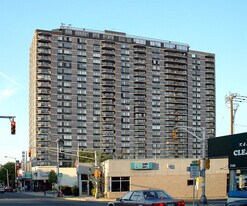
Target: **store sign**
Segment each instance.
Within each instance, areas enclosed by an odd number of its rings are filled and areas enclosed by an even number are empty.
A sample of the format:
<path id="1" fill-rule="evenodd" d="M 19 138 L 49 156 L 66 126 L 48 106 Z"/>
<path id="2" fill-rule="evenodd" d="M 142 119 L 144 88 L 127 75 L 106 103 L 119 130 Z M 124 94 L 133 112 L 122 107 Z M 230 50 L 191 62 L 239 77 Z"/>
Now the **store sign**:
<path id="1" fill-rule="evenodd" d="M 32 172 L 28 171 L 27 170 L 24 174 L 25 179 L 32 179 Z"/>
<path id="2" fill-rule="evenodd" d="M 131 165 L 131 169 L 134 170 L 149 170 L 153 169 L 153 163 L 151 162 L 144 162 L 146 163 L 138 162 L 132 162 Z"/>
<path id="3" fill-rule="evenodd" d="M 228 169 L 247 169 L 247 160 L 246 162 L 247 154 L 247 133 L 242 133 L 238 134 L 208 139 L 208 157 L 211 158 L 228 157 L 229 163 L 228 167 L 230 168 Z"/>
<path id="4" fill-rule="evenodd" d="M 247 133 L 246 135 L 242 135 L 235 138 L 231 138 L 231 141 L 232 149 L 229 156 L 229 168 L 232 169 L 242 169 L 247 168 L 247 160 L 246 162 L 247 156 Z"/>

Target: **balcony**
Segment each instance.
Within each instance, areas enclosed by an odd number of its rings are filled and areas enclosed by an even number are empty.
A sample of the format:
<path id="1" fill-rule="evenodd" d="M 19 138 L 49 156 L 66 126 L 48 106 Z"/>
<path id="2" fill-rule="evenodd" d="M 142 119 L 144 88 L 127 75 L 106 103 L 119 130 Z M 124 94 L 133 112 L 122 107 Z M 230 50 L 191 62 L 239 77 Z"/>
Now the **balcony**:
<path id="1" fill-rule="evenodd" d="M 134 77 L 139 77 L 137 76 L 142 77 L 146 77 L 146 71 L 134 71 Z"/>
<path id="2" fill-rule="evenodd" d="M 50 49 L 45 49 L 41 48 L 43 49 L 39 48 L 37 51 L 38 54 L 44 54 L 48 55 L 49 54 L 50 56 L 51 52 Z"/>
<path id="3" fill-rule="evenodd" d="M 180 76 L 182 75 L 175 75 L 169 74 L 171 75 L 165 75 L 165 80 L 171 80 L 182 81 L 186 81 L 187 83 L 188 79 L 187 81 L 187 76 L 186 75 Z"/>
<path id="4" fill-rule="evenodd" d="M 37 57 L 38 61 L 46 61 L 51 62 L 51 60 L 50 56 L 41 55 L 37 55 L 39 56 Z"/>
<path id="5" fill-rule="evenodd" d="M 174 69 L 170 69 L 169 68 L 165 69 L 165 74 L 181 75 L 187 76 L 187 70 L 175 70 L 174 72 Z"/>
<path id="6" fill-rule="evenodd" d="M 187 87 L 187 83 L 188 85 L 187 81 L 183 82 L 179 81 L 172 81 L 170 80 L 165 82 L 165 86 L 170 86 L 183 87 Z"/>
<path id="7" fill-rule="evenodd" d="M 41 96 L 38 96 L 37 100 L 40 101 L 51 101 L 51 100 L 50 96 L 46 95 L 48 96 L 43 95 L 39 95 Z"/>
<path id="8" fill-rule="evenodd" d="M 114 87 L 102 87 L 101 92 L 104 93 L 108 93 L 106 92 L 112 93 L 116 94 L 115 93 Z"/>
<path id="9" fill-rule="evenodd" d="M 38 109 L 37 112 L 39 114 L 50 114 L 50 109 Z"/>
<path id="10" fill-rule="evenodd" d="M 51 93 L 51 90 L 49 89 L 38 89 L 37 92 L 37 94 L 48 95 L 52 94 Z"/>
<path id="11" fill-rule="evenodd" d="M 134 79 L 134 83 L 145 83 L 146 79 L 145 77 L 135 77 Z"/>
<path id="12" fill-rule="evenodd" d="M 178 58 L 187 59 L 187 53 L 175 52 L 170 52 L 166 51 L 164 54 L 164 57 L 173 57 Z"/>
<path id="13" fill-rule="evenodd" d="M 102 117 L 101 119 L 102 123 L 115 123 L 115 118 L 113 117 Z"/>
<path id="14" fill-rule="evenodd" d="M 46 102 L 41 102 L 43 103 L 38 103 L 37 106 L 39 108 L 48 108 L 46 107 L 50 108 L 51 106 L 52 105 Z"/>
<path id="15" fill-rule="evenodd" d="M 101 109 L 102 112 L 110 111 L 114 111 L 115 109 L 115 107 L 113 106 L 102 106 Z"/>
<path id="16" fill-rule="evenodd" d="M 142 94 L 143 95 L 144 94 L 145 96 L 146 92 L 146 89 L 134 89 L 134 93 L 135 95 Z"/>
<path id="17" fill-rule="evenodd" d="M 102 86 L 106 86 L 104 85 L 109 86 L 110 86 L 114 87 L 115 85 L 115 81 L 113 80 L 102 80 L 101 82 Z"/>
<path id="18" fill-rule="evenodd" d="M 107 93 L 102 93 L 101 96 L 103 98 L 107 98 L 105 99 L 109 98 L 112 99 L 110 98 L 115 98 L 115 93 L 109 93 L 111 92 Z"/>
<path id="19" fill-rule="evenodd" d="M 116 102 L 112 99 L 102 99 L 101 104 L 104 105 L 114 105 L 115 103 Z"/>
<path id="20" fill-rule="evenodd" d="M 40 88 L 50 88 L 51 86 L 51 84 L 47 82 L 38 82 L 37 87 Z"/>
<path id="21" fill-rule="evenodd" d="M 37 78 L 38 81 L 51 81 L 51 77 L 47 75 L 46 76 L 42 75 L 38 75 Z"/>
<path id="22" fill-rule="evenodd" d="M 43 67 L 50 68 L 51 66 L 51 64 L 46 62 L 38 62 L 37 66 L 39 67 Z"/>
<path id="23" fill-rule="evenodd" d="M 106 79 L 110 80 L 115 78 L 115 75 L 113 74 L 102 74 L 101 77 L 102 81 L 103 79 L 106 80 Z"/>
<path id="24" fill-rule="evenodd" d="M 51 44 L 50 43 L 42 42 L 38 42 L 37 47 L 40 48 L 50 48 L 51 46 Z"/>
<path id="25" fill-rule="evenodd" d="M 113 59 L 112 61 L 108 60 L 102 60 L 101 62 L 101 66 L 104 67 L 115 67 L 115 62 Z"/>
<path id="26" fill-rule="evenodd" d="M 146 88 L 146 84 L 144 81 L 143 83 L 135 82 L 134 87 L 134 89 L 140 89 L 138 88 L 142 89 Z"/>
<path id="27" fill-rule="evenodd" d="M 113 49 L 109 50 L 103 50 L 101 51 L 101 55 L 108 55 L 113 56 L 114 55 L 115 57 L 115 50 Z"/>
<path id="28" fill-rule="evenodd" d="M 186 59 L 172 58 L 165 58 L 164 61 L 170 63 L 183 64 L 187 64 L 187 60 Z"/>
<path id="29" fill-rule="evenodd" d="M 146 64 L 146 60 L 140 59 L 134 59 L 134 65 L 145 65 Z"/>
<path id="30" fill-rule="evenodd" d="M 175 63 L 174 64 L 170 63 L 165 63 L 164 66 L 165 64 L 165 68 L 169 68 L 183 70 L 187 70 L 187 65 L 183 65 Z"/>
<path id="31" fill-rule="evenodd" d="M 139 44 L 135 44 L 134 47 L 134 53 L 146 54 L 146 46 Z"/>
<path id="32" fill-rule="evenodd" d="M 146 53 L 134 53 L 134 59 L 145 59 L 146 57 Z"/>
<path id="33" fill-rule="evenodd" d="M 111 74 L 115 74 L 115 68 L 111 68 L 103 67 L 101 70 L 102 75 L 103 74 L 107 73 Z"/>
<path id="34" fill-rule="evenodd" d="M 51 73 L 50 69 L 38 69 L 37 72 L 38 70 L 38 74 L 50 75 Z"/>
<path id="35" fill-rule="evenodd" d="M 103 42 L 102 40 L 101 48 L 105 50 L 110 49 L 114 49 L 115 48 L 115 44 L 114 41 L 104 42 L 106 41 Z"/>
<path id="36" fill-rule="evenodd" d="M 51 36 L 49 35 L 38 35 L 38 42 L 51 42 Z"/>
<path id="37" fill-rule="evenodd" d="M 107 124 L 109 125 L 102 125 L 101 128 L 103 130 L 115 130 L 115 125 L 111 125 Z"/>

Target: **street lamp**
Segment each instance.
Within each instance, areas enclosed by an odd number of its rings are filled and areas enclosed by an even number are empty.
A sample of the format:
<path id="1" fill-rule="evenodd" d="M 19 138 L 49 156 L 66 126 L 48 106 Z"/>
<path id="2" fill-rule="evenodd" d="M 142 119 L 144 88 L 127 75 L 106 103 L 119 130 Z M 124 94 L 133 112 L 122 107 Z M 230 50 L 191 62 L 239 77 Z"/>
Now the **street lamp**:
<path id="1" fill-rule="evenodd" d="M 14 173 L 15 175 L 14 176 L 15 186 L 17 189 L 16 185 L 17 187 L 17 183 L 16 179 L 17 181 L 16 172 L 16 158 L 15 157 L 5 156 L 3 157 L 13 159 L 15 160 L 15 166 Z"/>
<path id="2" fill-rule="evenodd" d="M 207 204 L 207 198 L 205 192 L 206 187 L 205 187 L 206 167 L 206 134 L 205 136 L 206 131 L 205 127 L 201 127 L 200 129 L 202 133 L 202 137 L 197 137 L 199 136 L 195 135 L 195 131 L 196 128 L 184 126 L 176 126 L 175 129 L 178 128 L 180 128 L 184 130 L 189 133 L 200 141 L 202 145 L 202 151 L 201 155 L 202 167 L 201 173 L 202 181 L 202 194 L 200 200 L 201 203 L 203 204 Z M 193 129 L 194 131 L 194 132 L 189 131 L 188 129 Z"/>
<path id="3" fill-rule="evenodd" d="M 8 168 L 7 170 L 4 166 L 3 168 L 3 165 L 0 164 L 0 167 L 5 170 L 6 170 L 7 176 L 7 187 L 9 187 L 9 179 Z"/>
<path id="4" fill-rule="evenodd" d="M 57 180 L 58 188 L 58 192 L 57 196 L 60 197 L 61 193 L 60 195 L 60 181 L 59 168 L 60 164 L 59 151 L 59 143 L 60 141 L 58 137 L 56 141 L 57 145 Z"/>

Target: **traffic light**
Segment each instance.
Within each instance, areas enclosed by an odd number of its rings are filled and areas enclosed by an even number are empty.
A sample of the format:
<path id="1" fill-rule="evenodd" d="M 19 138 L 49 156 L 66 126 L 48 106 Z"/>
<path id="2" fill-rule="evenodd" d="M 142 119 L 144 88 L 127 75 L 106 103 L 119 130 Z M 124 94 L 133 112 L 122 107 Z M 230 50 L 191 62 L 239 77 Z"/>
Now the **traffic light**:
<path id="1" fill-rule="evenodd" d="M 13 119 L 11 122 L 11 133 L 13 136 L 16 132 L 16 123 Z"/>
<path id="2" fill-rule="evenodd" d="M 177 130 L 172 130 L 172 137 L 173 139 L 177 139 Z"/>
<path id="3" fill-rule="evenodd" d="M 95 169 L 94 172 L 94 176 L 97 178 L 102 176 L 102 171 L 98 169 Z"/>
<path id="4" fill-rule="evenodd" d="M 205 161 L 205 165 L 206 169 L 209 169 L 210 167 L 210 159 L 206 159 Z"/>
<path id="5" fill-rule="evenodd" d="M 28 157 L 31 157 L 31 149 L 29 149 L 28 153 Z"/>

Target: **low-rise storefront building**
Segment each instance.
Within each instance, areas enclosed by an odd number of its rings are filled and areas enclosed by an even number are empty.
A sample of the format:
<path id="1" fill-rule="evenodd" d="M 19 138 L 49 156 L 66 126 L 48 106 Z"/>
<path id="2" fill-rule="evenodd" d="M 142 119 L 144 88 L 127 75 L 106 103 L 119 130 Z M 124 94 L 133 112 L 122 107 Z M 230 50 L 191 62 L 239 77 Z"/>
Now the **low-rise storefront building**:
<path id="1" fill-rule="evenodd" d="M 105 196 L 108 198 L 116 198 L 122 196 L 126 191 L 144 189 L 162 189 L 166 191 L 174 197 L 186 199 L 191 199 L 193 196 L 193 183 L 195 187 L 195 195 L 200 198 L 201 194 L 202 178 L 195 178 L 195 182 L 190 176 L 190 173 L 187 168 L 188 168 L 194 159 L 129 159 L 123 160 L 111 159 L 103 163 L 105 183 Z M 207 198 L 225 198 L 227 195 L 228 159 L 212 159 L 210 162 L 210 169 L 206 171 L 206 194 Z"/>

